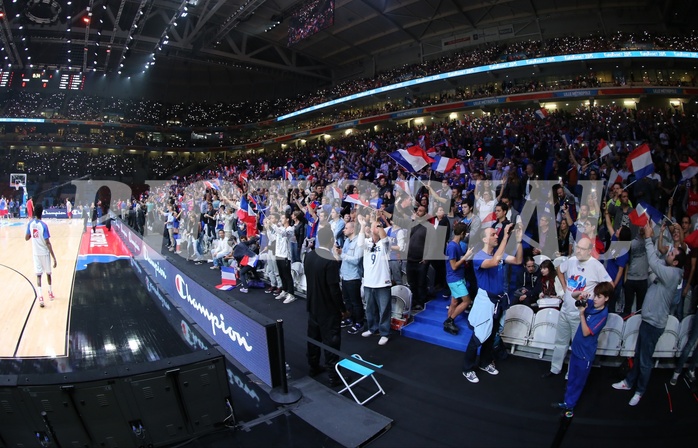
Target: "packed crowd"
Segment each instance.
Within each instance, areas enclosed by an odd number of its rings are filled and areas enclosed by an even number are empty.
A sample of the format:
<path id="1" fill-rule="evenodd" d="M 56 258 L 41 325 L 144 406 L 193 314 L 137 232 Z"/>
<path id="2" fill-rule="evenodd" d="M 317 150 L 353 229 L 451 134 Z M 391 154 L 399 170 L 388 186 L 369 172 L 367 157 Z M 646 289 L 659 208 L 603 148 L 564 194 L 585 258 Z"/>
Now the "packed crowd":
<path id="1" fill-rule="evenodd" d="M 79 94 L 66 97 L 65 93 L 53 94 L 19 92 L 13 97 L 6 98 L 2 106 L 4 116 L 30 118 L 44 116 L 77 120 L 120 122 L 145 125 L 202 127 L 231 126 L 262 122 L 283 114 L 352 94 L 410 79 L 508 60 L 589 52 L 639 49 L 680 50 L 695 48 L 696 35 L 692 33 L 684 36 L 667 36 L 644 33 L 638 34 L 617 33 L 609 36 L 561 37 L 547 40 L 488 45 L 458 52 L 419 64 L 411 64 L 378 73 L 375 77 L 349 80 L 332 87 L 291 98 L 233 103 L 166 104 L 154 101 L 95 97 Z M 545 89 L 552 90 L 595 86 L 600 82 L 593 76 L 582 79 L 545 85 L 533 80 L 518 80 L 511 86 L 509 81 L 459 89 L 455 97 L 451 94 L 439 94 L 408 97 L 383 104 L 345 110 L 340 109 L 296 126 L 299 130 L 373 114 L 450 101 L 484 97 L 508 93 L 523 93 Z M 239 138 L 232 136 L 219 144 L 225 145 L 247 143 L 276 135 L 259 131 Z M 637 79 L 637 82 L 649 82 L 655 85 L 680 85 L 680 79 Z M 609 84 L 625 84 L 632 76 L 628 73 L 609 82 Z M 116 144 L 131 144 L 126 141 Z"/>
<path id="2" fill-rule="evenodd" d="M 496 376 L 496 361 L 505 351 L 498 335 L 508 307 L 517 304 L 533 307 L 552 306 L 560 309 L 555 348 L 549 376 L 560 374 L 570 341 L 573 347 L 568 394 L 560 406 L 569 411 L 574 408 L 595 352 L 596 340 L 609 312 L 626 316 L 639 311 L 643 319 L 634 368 L 627 378 L 613 387 L 637 391 L 629 404 L 638 405 L 652 369 L 651 354 L 671 314 L 680 319 L 696 311 L 695 271 L 698 249 L 695 232 L 698 215 L 698 165 L 688 163 L 698 150 L 698 120 L 672 110 L 630 110 L 612 106 L 579 109 L 574 113 L 557 112 L 540 119 L 532 110 L 511 110 L 498 114 L 419 127 L 370 132 L 265 155 L 256 159 L 238 158 L 156 190 L 117 208 L 133 215 L 132 225 L 147 234 L 146 216 L 161 217 L 163 236 L 170 249 L 200 264 L 209 260 L 211 270 L 237 265 L 243 295 L 263 271 L 270 284 L 266 291 L 287 304 L 297 301 L 297 285 L 292 274 L 307 254 L 319 246 L 341 260 L 344 326 L 349 334 L 380 335 L 379 345 L 390 342 L 390 286 L 407 284 L 412 292 L 412 312 L 419 312 L 434 295 L 444 291 L 453 298 L 444 325 L 444 332 L 458 334 L 457 316 L 470 309 L 469 324 L 478 329 L 477 318 L 492 324 L 470 341 L 463 364 L 463 375 L 472 383 L 478 382 L 476 368 Z M 411 145 L 414 153 L 444 159 L 454 163 L 420 166 L 413 175 L 398 167 L 394 152 Z M 651 155 L 651 169 L 642 172 L 633 161 L 644 144 Z M 263 269 L 248 261 L 257 257 L 266 259 Z M 684 362 L 679 362 L 671 384 L 678 380 Z M 685 377 L 694 380 L 695 357 Z M 331 230 L 332 245 L 319 237 Z M 696 325 L 688 345 L 698 340 Z M 365 306 L 358 294 L 363 280 Z M 482 342 L 479 365 L 475 356 Z"/>
<path id="3" fill-rule="evenodd" d="M 138 155 L 97 154 L 79 150 L 67 150 L 52 152 L 40 152 L 24 149 L 11 150 L 0 149 L 0 173 L 12 173 L 18 171 L 17 164 L 24 163 L 23 170 L 33 182 L 40 178 L 45 178 L 57 180 L 63 178 L 74 179 L 89 175 L 94 178 L 107 179 L 130 179 L 137 167 L 145 168 L 149 179 L 160 179 L 166 176 L 170 176 L 193 163 L 199 163 L 203 166 L 214 163 L 219 159 L 215 157 L 202 158 L 195 161 L 188 158 L 178 157 L 163 154 L 155 157 L 146 157 Z"/>

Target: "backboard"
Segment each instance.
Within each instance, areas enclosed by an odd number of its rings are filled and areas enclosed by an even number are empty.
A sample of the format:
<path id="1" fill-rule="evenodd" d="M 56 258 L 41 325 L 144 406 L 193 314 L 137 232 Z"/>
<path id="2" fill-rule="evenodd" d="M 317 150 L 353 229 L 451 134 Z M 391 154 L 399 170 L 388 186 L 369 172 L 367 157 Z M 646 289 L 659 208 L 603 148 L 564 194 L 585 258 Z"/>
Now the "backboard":
<path id="1" fill-rule="evenodd" d="M 21 188 L 26 188 L 27 173 L 11 173 L 10 176 L 10 186 L 17 189 L 18 190 Z"/>

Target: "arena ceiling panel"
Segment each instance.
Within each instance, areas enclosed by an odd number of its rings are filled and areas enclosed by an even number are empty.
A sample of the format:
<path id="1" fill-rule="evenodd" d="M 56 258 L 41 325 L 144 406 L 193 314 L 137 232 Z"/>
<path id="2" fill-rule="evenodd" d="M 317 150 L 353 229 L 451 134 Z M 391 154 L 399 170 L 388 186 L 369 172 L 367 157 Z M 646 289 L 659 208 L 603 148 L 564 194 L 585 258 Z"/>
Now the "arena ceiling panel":
<path id="1" fill-rule="evenodd" d="M 609 33 L 619 30 L 641 32 L 648 29 L 669 32 L 686 30 L 695 25 L 697 3 L 689 0 L 576 0 L 210 0 L 4 0 L 0 0 L 3 56 L 5 69 L 46 68 L 109 73 L 135 73 L 156 64 L 167 66 L 174 76 L 188 76 L 200 66 L 221 67 L 228 71 L 262 71 L 269 75 L 300 76 L 325 84 L 372 64 L 379 68 L 393 55 L 406 52 L 409 64 L 444 52 L 444 39 L 454 38 L 461 43 L 480 36 L 479 42 L 490 40 L 491 33 L 500 33 L 499 39 L 538 39 L 575 31 Z M 333 4 L 332 22 L 328 27 L 289 46 L 289 27 L 299 15 Z M 307 18 L 311 29 L 321 18 L 318 13 Z"/>

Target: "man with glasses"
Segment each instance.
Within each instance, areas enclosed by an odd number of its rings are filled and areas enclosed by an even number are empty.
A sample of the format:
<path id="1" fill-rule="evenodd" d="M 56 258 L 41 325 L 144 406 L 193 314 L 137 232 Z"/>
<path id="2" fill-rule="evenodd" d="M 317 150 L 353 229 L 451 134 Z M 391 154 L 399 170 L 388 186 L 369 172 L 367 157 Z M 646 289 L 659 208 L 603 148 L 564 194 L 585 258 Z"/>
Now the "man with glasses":
<path id="1" fill-rule="evenodd" d="M 557 375 L 561 372 L 570 343 L 580 323 L 579 311 L 574 302 L 586 291 L 593 291 L 595 286 L 601 282 L 611 282 L 612 280 L 601 262 L 592 257 L 593 243 L 588 237 L 582 237 L 576 247 L 574 255 L 560 265 L 558 269 L 558 276 L 563 286 L 565 293 L 561 307 L 557 324 L 555 341 L 550 370 L 542 376 L 545 378 Z"/>

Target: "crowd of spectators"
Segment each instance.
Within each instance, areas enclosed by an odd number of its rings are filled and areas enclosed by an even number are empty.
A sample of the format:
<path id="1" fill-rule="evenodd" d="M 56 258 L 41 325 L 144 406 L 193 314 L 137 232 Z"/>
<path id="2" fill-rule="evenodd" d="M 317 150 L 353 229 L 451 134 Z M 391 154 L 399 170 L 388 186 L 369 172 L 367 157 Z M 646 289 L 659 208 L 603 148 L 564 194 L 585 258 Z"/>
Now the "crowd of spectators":
<path id="1" fill-rule="evenodd" d="M 33 180 L 46 177 L 52 179 L 67 178 L 74 179 L 89 175 L 104 179 L 117 179 L 130 178 L 138 165 L 148 163 L 154 175 L 162 176 L 175 172 L 183 167 L 188 161 L 180 160 L 167 155 L 145 159 L 141 156 L 134 155 L 100 154 L 79 150 L 41 151 L 22 149 L 12 150 L 2 149 L 0 153 L 0 172 L 5 173 L 24 172 Z M 23 163 L 23 170 L 17 170 L 18 163 Z"/>
<path id="2" fill-rule="evenodd" d="M 473 260 L 464 267 L 468 286 L 451 306 L 461 313 L 483 289 L 489 294 L 492 286 L 478 271 L 478 255 L 500 257 L 509 268 L 499 270 L 496 295 L 503 308 L 517 304 L 538 308 L 540 299 L 553 300 L 569 316 L 587 312 L 574 299 L 591 299 L 595 284 L 606 282 L 604 300 L 589 306 L 605 308 L 624 317 L 642 309 L 642 319 L 655 325 L 672 315 L 679 319 L 696 312 L 696 267 L 698 244 L 690 239 L 698 222 L 698 177 L 685 178 L 678 166 L 698 153 L 698 120 L 671 109 L 626 109 L 613 105 L 578 109 L 573 113 L 555 112 L 542 119 L 530 109 L 511 109 L 506 112 L 409 128 L 405 127 L 350 135 L 335 140 L 308 143 L 301 148 L 283 149 L 219 161 L 217 165 L 189 176 L 175 178 L 173 184 L 131 199 L 140 207 L 150 207 L 180 229 L 179 239 L 168 231 L 170 249 L 200 264 L 217 253 L 234 254 L 236 245 L 263 233 L 273 245 L 253 244 L 244 247 L 266 257 L 265 273 L 271 284 L 267 290 L 291 305 L 299 294 L 288 269 L 313 249 L 318 228 L 330 227 L 343 252 L 335 251 L 344 264 L 357 232 L 373 243 L 373 252 L 387 238 L 391 284 L 406 284 L 413 292 L 413 312 L 419 312 L 427 301 L 451 286 L 444 268 L 444 249 L 451 238 L 466 245 L 456 260 Z M 388 154 L 411 144 L 434 156 L 456 159 L 456 165 L 447 172 L 433 171 L 430 165 L 409 176 Z M 661 286 L 671 293 L 646 297 L 648 279 L 657 274 L 654 285 L 663 281 L 658 263 L 681 272 L 681 288 Z M 627 167 L 631 151 L 646 143 L 654 166 L 650 175 L 639 176 Z M 367 328 L 364 314 L 358 310 L 344 325 L 349 333 L 371 336 L 377 328 Z M 496 338 L 499 328 L 496 324 L 492 331 L 491 357 L 479 368 L 494 376 L 502 342 Z M 499 244 L 507 245 L 507 230 L 520 221 L 516 216 L 526 216 L 517 231 L 511 256 L 500 255 Z M 657 209 L 662 218 L 653 217 L 646 226 L 638 221 L 642 209 Z M 443 329 L 451 334 L 460 331 L 450 310 Z M 574 284 L 592 264 L 596 277 L 587 284 Z M 222 256 L 211 268 L 239 263 L 234 256 Z M 478 381 L 470 362 L 463 373 L 473 384 Z M 571 326 L 569 338 L 558 343 L 564 355 L 575 330 Z M 641 381 L 630 405 L 637 405 L 644 390 Z M 632 388 L 636 378 L 631 376 L 615 388 Z M 390 341 L 381 321 L 381 346 Z M 553 363 L 550 376 L 560 373 L 561 365 Z M 612 148 L 610 155 L 600 156 L 606 143 Z M 425 284 L 429 266 L 434 285 Z M 525 212 L 530 205 L 537 206 L 532 217 Z M 640 365 L 640 376 L 648 376 L 646 365 Z M 352 311 L 351 297 L 345 297 L 347 309 Z M 691 370 L 685 376 L 691 381 L 694 376 Z M 546 261 L 557 257 L 562 264 Z"/>
<path id="3" fill-rule="evenodd" d="M 167 104 L 154 101 L 95 97 L 78 93 L 67 96 L 63 92 L 56 94 L 19 92 L 8 98 L 1 104 L 4 116 L 33 118 L 43 116 L 76 120 L 119 122 L 147 125 L 201 127 L 234 126 L 262 122 L 283 114 L 352 94 L 410 79 L 503 61 L 596 51 L 630 50 L 634 49 L 683 50 L 695 47 L 696 33 L 680 36 L 667 36 L 644 33 L 636 34 L 616 33 L 608 36 L 594 35 L 582 37 L 567 36 L 538 41 L 486 44 L 476 48 L 464 50 L 418 64 L 410 64 L 378 73 L 374 77 L 348 80 L 331 87 L 290 98 L 232 103 Z M 599 86 L 600 82 L 592 73 L 580 78 L 545 84 L 535 79 L 519 79 L 457 88 L 455 95 L 451 93 L 408 96 L 364 107 L 338 108 L 295 124 L 295 129 L 305 129 L 372 115 L 426 105 L 506 94 Z M 220 145 L 244 144 L 275 136 L 279 130 L 263 131 L 257 130 L 226 138 Z M 681 85 L 681 79 L 655 79 L 641 78 L 635 82 L 656 85 Z M 609 85 L 623 85 L 634 82 L 634 75 L 628 73 L 605 81 Z M 164 141 L 162 146 L 178 146 Z M 692 80 L 682 82 L 693 84 Z"/>
<path id="4" fill-rule="evenodd" d="M 698 119 L 672 108 L 629 109 L 611 105 L 576 108 L 574 112 L 554 111 L 541 118 L 535 110 L 512 107 L 501 112 L 412 127 L 401 126 L 350 134 L 338 139 L 308 141 L 302 147 L 268 148 L 263 152 L 210 160 L 205 170 L 172 179 L 173 183 L 111 206 L 115 209 L 151 216 L 150 231 L 157 231 L 169 224 L 167 237 L 171 250 L 201 263 L 227 244 L 234 255 L 234 246 L 263 231 L 276 246 L 250 246 L 260 254 L 271 253 L 265 268 L 272 285 L 267 289 L 289 304 L 297 299 L 297 290 L 287 270 L 312 248 L 317 229 L 328 225 L 338 240 L 352 240 L 342 229 L 357 227 L 375 242 L 390 237 L 391 283 L 408 285 L 412 290 L 415 313 L 435 294 L 448 289 L 443 252 L 455 229 L 468 228 L 459 237 L 476 252 L 482 247 L 499 251 L 493 240 L 481 247 L 482 236 L 507 241 L 504 232 L 533 203 L 537 208 L 530 221 L 524 222 L 514 242 L 523 244 L 507 261 L 500 284 L 508 294 L 504 307 L 516 304 L 537 307 L 539 298 L 555 299 L 562 310 L 570 307 L 571 294 L 555 285 L 555 277 L 563 281 L 571 265 L 563 263 L 560 269 L 538 257 L 578 259 L 583 264 L 595 259 L 614 288 L 608 311 L 625 316 L 642 308 L 653 297 L 646 297 L 636 283 L 646 283 L 651 273 L 641 249 L 646 244 L 678 260 L 684 281 L 659 312 L 679 318 L 696 311 L 695 270 L 698 248 L 689 241 L 698 221 L 698 177 L 684 179 L 679 164 L 698 153 Z M 29 172 L 38 168 L 46 172 L 59 166 L 78 175 L 97 166 L 113 174 L 118 167 L 131 170 L 138 157 L 93 155 L 70 152 L 36 155 L 21 153 Z M 455 159 L 456 165 L 445 173 L 434 171 L 428 166 L 409 176 L 389 154 L 410 144 L 422 148 L 431 155 Z M 653 163 L 652 174 L 637 178 L 627 164 L 632 149 L 647 143 Z M 658 210 L 666 219 L 656 220 L 655 239 L 644 240 L 651 233 L 631 216 L 637 205 Z M 477 271 L 466 264 L 469 300 L 476 296 Z M 355 334 L 368 331 L 358 311 L 346 325 Z M 163 159 L 164 172 L 185 165 L 185 159 Z M 423 282 L 423 266 L 433 266 L 433 287 Z M 443 325 L 446 332 L 459 332 L 453 320 Z M 493 375 L 496 368 L 493 362 L 480 368 Z M 606 143 L 612 154 L 600 157 Z M 215 265 L 233 264 L 234 256 Z M 588 189 L 582 181 L 599 181 Z M 167 223 L 157 224 L 159 217 L 167 217 Z M 580 252 L 588 251 L 589 258 L 581 259 Z M 470 369 L 468 381 L 477 382 Z M 175 220 L 181 231 L 174 232 Z M 5 157 L 19 154 L 6 151 Z M 138 228 L 147 233 L 147 225 Z"/>

